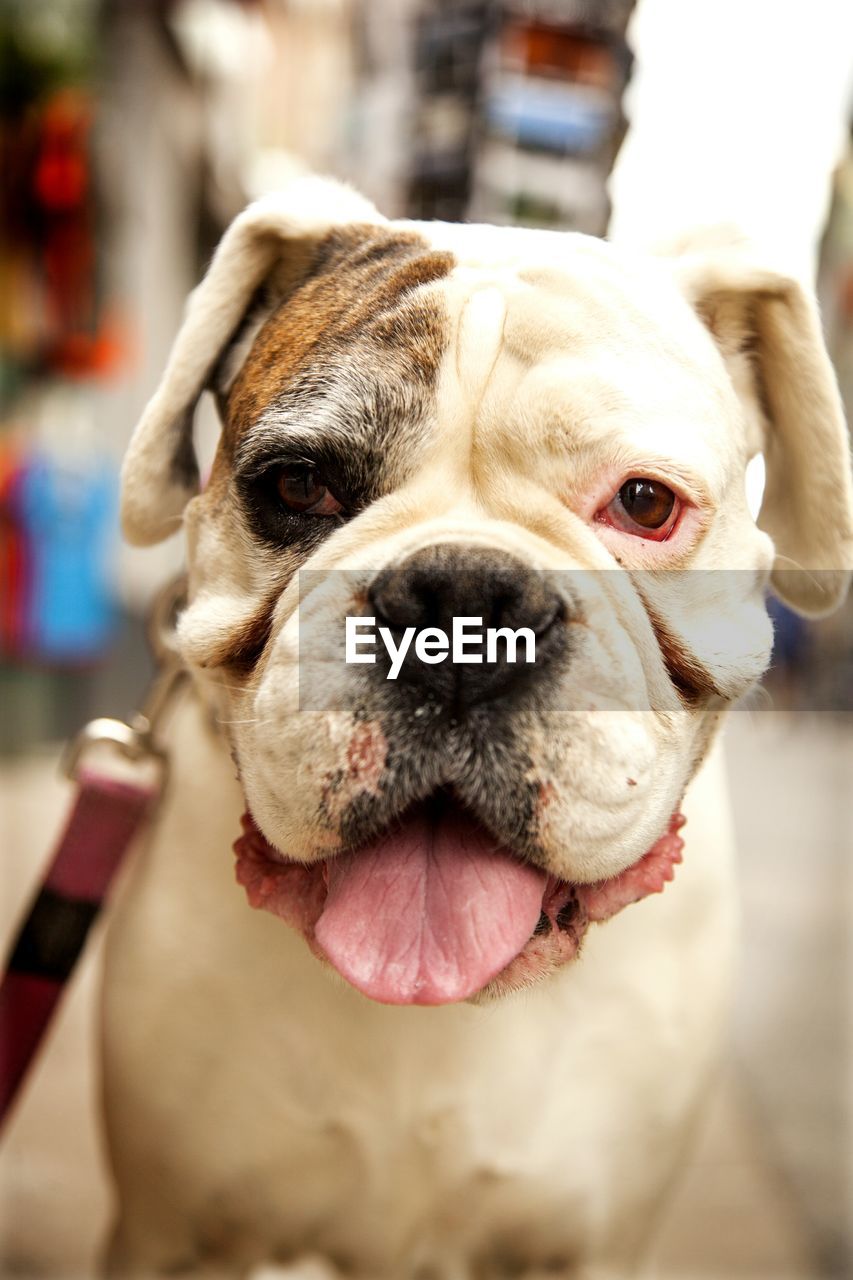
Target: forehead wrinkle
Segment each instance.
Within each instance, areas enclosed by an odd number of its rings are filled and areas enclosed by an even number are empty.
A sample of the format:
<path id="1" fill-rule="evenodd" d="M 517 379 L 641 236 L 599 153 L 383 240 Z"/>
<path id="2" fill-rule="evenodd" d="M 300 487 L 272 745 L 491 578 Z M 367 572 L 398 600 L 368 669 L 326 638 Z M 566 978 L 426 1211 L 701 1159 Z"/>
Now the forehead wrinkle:
<path id="1" fill-rule="evenodd" d="M 502 347 L 507 316 L 506 298 L 494 283 L 485 283 L 470 294 L 462 304 L 457 325 L 455 352 L 456 376 L 463 388 L 479 405 L 495 367 Z"/>
<path id="2" fill-rule="evenodd" d="M 703 388 L 708 393 L 691 423 L 681 377 L 677 378 L 681 389 L 670 398 L 659 365 L 652 373 L 652 389 L 632 388 L 630 377 L 623 386 L 596 375 L 584 358 L 565 357 L 535 366 L 520 367 L 511 353 L 506 352 L 482 406 L 479 425 L 485 439 L 479 452 L 486 483 L 492 483 L 508 469 L 516 476 L 528 475 L 550 490 L 558 473 L 565 493 L 582 493 L 600 483 L 603 476 L 619 472 L 669 477 L 699 506 L 715 500 L 723 492 L 727 467 L 725 451 L 720 451 L 717 433 L 719 414 L 713 389 Z M 664 394 L 655 405 L 655 382 L 661 382 Z"/>
<path id="3" fill-rule="evenodd" d="M 436 484 L 442 493 L 461 484 L 470 490 L 475 427 L 481 404 L 500 356 L 506 310 L 505 299 L 492 273 L 458 267 L 451 276 L 444 294 L 445 312 L 451 327 L 440 376 L 437 381 L 434 405 L 434 430 L 427 441 L 417 469 L 418 474 L 424 481 Z"/>
<path id="4" fill-rule="evenodd" d="M 718 382 L 719 358 L 704 326 L 668 277 L 653 263 L 636 264 L 607 256 L 595 261 L 591 269 L 580 257 L 573 265 L 528 270 L 517 273 L 527 287 L 513 293 L 506 328 L 506 344 L 522 362 L 533 364 L 571 350 L 579 353 L 590 363 L 609 355 L 611 363 L 649 361 L 668 377 L 692 369 L 708 387 Z"/>
<path id="5" fill-rule="evenodd" d="M 544 445 L 572 451 L 587 439 L 600 437 L 602 420 L 624 420 L 630 411 L 630 401 L 619 389 L 591 377 L 585 363 L 566 360 L 563 369 L 540 367 L 528 371 L 521 381 L 507 417 L 510 423 L 517 413 L 517 422 L 527 436 Z"/>
<path id="6" fill-rule="evenodd" d="M 728 407 L 723 389 L 696 374 L 690 367 L 670 361 L 650 360 L 645 353 L 632 358 L 604 351 L 576 357 L 566 354 L 528 369 L 519 388 L 513 407 L 523 423 L 535 419 L 538 438 L 573 447 L 571 436 L 601 431 L 602 423 L 611 423 L 630 436 L 677 431 L 685 439 L 701 440 L 714 431 Z"/>

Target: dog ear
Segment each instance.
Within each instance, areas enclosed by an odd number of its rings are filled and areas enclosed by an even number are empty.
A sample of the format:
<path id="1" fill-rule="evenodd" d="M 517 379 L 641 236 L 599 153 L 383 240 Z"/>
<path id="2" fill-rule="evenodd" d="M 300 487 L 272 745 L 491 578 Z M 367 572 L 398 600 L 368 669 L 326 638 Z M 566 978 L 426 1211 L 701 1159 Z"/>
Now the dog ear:
<path id="1" fill-rule="evenodd" d="M 143 546 L 162 540 L 177 529 L 186 503 L 198 489 L 199 475 L 192 440 L 193 415 L 197 399 L 221 366 L 223 356 L 238 335 L 261 290 L 276 302 L 286 297 L 310 271 L 316 243 L 335 227 L 353 223 L 377 224 L 385 221 L 370 203 L 351 189 L 331 179 L 309 177 L 297 179 L 280 194 L 268 196 L 248 206 L 226 230 L 204 278 L 190 296 L 182 325 L 171 350 L 166 370 L 131 439 L 122 469 L 122 525 L 128 541 Z"/>
<path id="2" fill-rule="evenodd" d="M 853 491 L 849 440 L 836 381 L 824 344 L 814 298 L 794 279 L 759 262 L 748 243 L 723 230 L 682 250 L 675 265 L 681 287 L 717 343 L 745 409 L 755 452 L 764 452 L 767 483 L 757 524 L 772 538 L 777 552 L 770 582 L 776 594 L 794 610 L 811 617 L 829 612 L 843 602 L 853 567 Z"/>

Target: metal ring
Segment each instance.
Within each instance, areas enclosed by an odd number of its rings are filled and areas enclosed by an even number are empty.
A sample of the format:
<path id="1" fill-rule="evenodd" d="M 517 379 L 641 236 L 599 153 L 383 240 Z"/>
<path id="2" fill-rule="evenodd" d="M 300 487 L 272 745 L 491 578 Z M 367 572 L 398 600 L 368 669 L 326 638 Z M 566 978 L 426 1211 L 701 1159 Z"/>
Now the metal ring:
<path id="1" fill-rule="evenodd" d="M 125 759 L 135 762 L 150 760 L 165 764 L 165 753 L 153 743 L 149 735 L 120 720 L 105 718 L 99 718 L 91 721 L 68 743 L 61 756 L 60 765 L 61 773 L 75 781 L 81 760 L 93 746 L 108 744 L 114 746 Z"/>

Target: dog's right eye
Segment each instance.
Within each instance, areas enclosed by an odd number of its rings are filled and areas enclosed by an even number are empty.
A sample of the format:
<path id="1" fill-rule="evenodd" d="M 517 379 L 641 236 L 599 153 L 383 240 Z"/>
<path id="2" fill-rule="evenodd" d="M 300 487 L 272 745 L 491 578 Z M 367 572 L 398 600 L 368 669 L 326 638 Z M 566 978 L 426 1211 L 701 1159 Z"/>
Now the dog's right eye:
<path id="1" fill-rule="evenodd" d="M 279 469 L 275 476 L 275 485 L 277 496 L 286 509 L 295 514 L 318 516 L 335 516 L 343 510 L 343 505 L 335 496 L 323 479 L 318 469 L 310 464 L 299 463 L 285 466 Z"/>

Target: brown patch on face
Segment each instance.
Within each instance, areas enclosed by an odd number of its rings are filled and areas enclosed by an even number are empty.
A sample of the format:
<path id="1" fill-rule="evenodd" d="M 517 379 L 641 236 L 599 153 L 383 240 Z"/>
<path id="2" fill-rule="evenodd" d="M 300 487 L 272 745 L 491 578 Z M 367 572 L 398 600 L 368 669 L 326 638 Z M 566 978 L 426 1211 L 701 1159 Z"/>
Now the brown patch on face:
<path id="1" fill-rule="evenodd" d="M 709 673 L 668 629 L 652 607 L 646 601 L 646 609 L 669 676 L 683 702 L 688 706 L 695 707 L 715 696 L 723 697 Z"/>
<path id="2" fill-rule="evenodd" d="M 274 611 L 278 596 L 277 592 L 267 599 L 251 619 L 209 655 L 200 665 L 204 668 L 222 668 L 236 678 L 247 679 L 253 672 L 264 651 L 271 635 Z"/>
<path id="3" fill-rule="evenodd" d="M 416 233 L 366 225 L 336 229 L 318 243 L 307 278 L 278 307 L 263 326 L 227 397 L 222 446 L 231 454 L 237 441 L 251 428 L 266 407 L 282 396 L 295 378 L 315 365 L 320 373 L 327 358 L 351 350 L 355 344 L 370 344 L 383 361 L 393 362 L 403 376 L 423 385 L 434 379 L 444 344 L 444 318 L 435 299 L 409 297 L 415 290 L 448 275 L 455 263 L 451 254 L 432 251 L 426 241 Z"/>
<path id="4" fill-rule="evenodd" d="M 414 233 L 367 225 L 337 229 L 315 244 L 296 281 L 261 328 L 227 395 L 217 395 L 223 431 L 203 500 L 206 516 L 214 518 L 236 501 L 251 534 L 277 554 L 275 575 L 280 588 L 339 522 L 295 519 L 282 512 L 264 471 L 240 465 L 238 449 L 269 405 L 282 405 L 282 416 L 296 422 L 337 384 L 342 412 L 329 415 L 329 446 L 323 466 L 333 471 L 330 482 L 346 501 L 346 515 L 354 514 L 393 486 L 412 457 L 428 416 L 431 389 L 446 343 L 447 323 L 440 296 L 416 291 L 448 274 L 455 262 L 450 254 L 433 252 L 425 239 Z M 254 619 L 209 656 L 206 666 L 227 668 L 235 678 L 248 679 L 254 672 L 270 637 L 274 597 L 261 605 Z M 259 294 L 253 306 L 264 305 Z"/>

